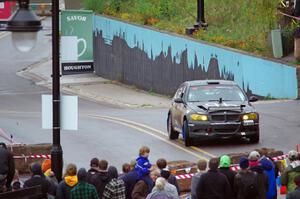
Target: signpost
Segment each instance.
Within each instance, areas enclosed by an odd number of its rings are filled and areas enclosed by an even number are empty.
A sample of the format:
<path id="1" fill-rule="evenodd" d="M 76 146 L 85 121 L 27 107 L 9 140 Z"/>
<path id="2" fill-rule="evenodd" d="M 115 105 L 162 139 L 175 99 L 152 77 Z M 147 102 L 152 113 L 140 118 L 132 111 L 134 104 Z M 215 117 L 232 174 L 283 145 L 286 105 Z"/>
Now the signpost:
<path id="1" fill-rule="evenodd" d="M 93 11 L 79 10 L 80 11 L 72 10 L 66 10 L 61 12 L 61 54 L 62 74 L 64 75 L 84 73 L 89 73 L 94 71 L 93 62 Z"/>

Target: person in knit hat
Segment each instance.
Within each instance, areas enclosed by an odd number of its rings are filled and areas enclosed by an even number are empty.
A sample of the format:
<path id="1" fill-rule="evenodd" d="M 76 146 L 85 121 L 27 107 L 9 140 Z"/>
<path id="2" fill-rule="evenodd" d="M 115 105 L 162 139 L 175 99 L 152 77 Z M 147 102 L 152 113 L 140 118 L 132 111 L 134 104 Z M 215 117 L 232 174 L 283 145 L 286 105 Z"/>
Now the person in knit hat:
<path id="1" fill-rule="evenodd" d="M 45 159 L 42 163 L 42 170 L 46 177 L 47 176 L 48 176 L 51 171 L 51 159 Z"/>
<path id="2" fill-rule="evenodd" d="M 230 184 L 232 190 L 233 190 L 234 178 L 236 174 L 236 172 L 235 172 L 230 169 L 231 161 L 230 157 L 227 155 L 223 155 L 222 157 L 221 155 L 219 167 L 218 171 L 226 176 L 228 181 Z M 232 193 L 233 195 L 233 192 Z"/>
<path id="3" fill-rule="evenodd" d="M 50 197 L 54 198 L 56 195 L 56 190 L 58 185 L 58 181 L 54 173 L 51 169 L 51 159 L 45 159 L 42 163 L 41 167 L 44 174 L 46 178 L 50 184 L 51 185 L 49 189 L 49 199 Z"/>
<path id="4" fill-rule="evenodd" d="M 46 179 L 42 171 L 41 166 L 39 163 L 33 163 L 30 168 L 30 170 L 32 174 L 31 178 L 29 179 L 24 182 L 24 188 L 34 187 L 35 186 L 40 185 L 42 190 L 42 198 L 47 198 L 47 194 L 51 185 L 50 184 Z"/>
<path id="5" fill-rule="evenodd" d="M 236 194 L 236 198 L 239 199 L 261 199 L 259 196 L 258 186 L 258 182 L 257 173 L 250 170 L 249 167 L 249 159 L 246 157 L 241 157 L 240 160 L 239 165 L 241 169 L 235 176 L 234 179 L 234 191 Z M 250 194 L 250 192 L 247 188 L 247 187 L 252 184 L 253 185 L 253 189 Z M 261 197 L 264 198 L 266 197 Z"/>
<path id="6" fill-rule="evenodd" d="M 77 174 L 77 168 L 75 164 L 68 164 L 65 171 L 63 178 L 63 179 L 58 185 L 56 195 L 56 199 L 69 199 L 71 198 L 70 193 L 73 188 L 77 185 L 78 181 Z"/>

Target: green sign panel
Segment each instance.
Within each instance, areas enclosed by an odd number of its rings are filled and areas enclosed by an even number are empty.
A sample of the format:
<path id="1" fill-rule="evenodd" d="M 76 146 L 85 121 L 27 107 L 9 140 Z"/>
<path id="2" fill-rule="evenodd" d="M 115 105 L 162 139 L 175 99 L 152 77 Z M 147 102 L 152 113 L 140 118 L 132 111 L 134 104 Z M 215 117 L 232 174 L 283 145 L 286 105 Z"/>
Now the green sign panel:
<path id="1" fill-rule="evenodd" d="M 81 73 L 92 72 L 94 71 L 93 64 L 93 12 L 84 10 L 65 10 L 61 12 L 61 53 L 62 73 L 63 75 Z"/>

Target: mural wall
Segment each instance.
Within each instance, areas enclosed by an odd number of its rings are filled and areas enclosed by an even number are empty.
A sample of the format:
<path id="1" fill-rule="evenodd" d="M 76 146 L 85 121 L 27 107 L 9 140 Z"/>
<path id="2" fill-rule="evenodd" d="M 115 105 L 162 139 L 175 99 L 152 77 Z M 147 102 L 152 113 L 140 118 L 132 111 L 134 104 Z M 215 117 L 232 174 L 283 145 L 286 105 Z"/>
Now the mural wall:
<path id="1" fill-rule="evenodd" d="M 241 53 L 202 43 L 194 40 L 157 31 L 143 27 L 130 24 L 116 20 L 101 16 L 95 16 L 94 29 L 94 61 L 96 73 L 101 76 L 111 79 L 117 79 L 128 84 L 132 84 L 144 89 L 153 91 L 164 94 L 173 95 L 178 85 L 187 80 L 204 79 L 226 79 L 233 80 L 239 84 L 246 91 L 248 95 L 267 96 L 278 98 L 288 98 L 293 99 L 297 98 L 298 90 L 296 68 L 286 65 L 256 57 L 249 56 Z"/>

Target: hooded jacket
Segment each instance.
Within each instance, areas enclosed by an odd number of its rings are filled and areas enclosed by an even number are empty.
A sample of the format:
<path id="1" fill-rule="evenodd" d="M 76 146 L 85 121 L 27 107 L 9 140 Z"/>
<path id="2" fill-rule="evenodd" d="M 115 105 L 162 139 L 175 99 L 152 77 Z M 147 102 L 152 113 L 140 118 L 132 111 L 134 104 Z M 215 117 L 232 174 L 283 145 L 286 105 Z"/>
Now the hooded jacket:
<path id="1" fill-rule="evenodd" d="M 287 189 L 287 193 L 294 191 L 294 190 L 296 187 L 296 186 L 293 181 L 295 177 L 295 176 L 300 175 L 300 161 L 294 161 L 286 168 L 280 178 L 280 181 L 281 185 L 286 185 Z"/>
<path id="2" fill-rule="evenodd" d="M 135 169 L 138 173 L 138 175 L 140 179 L 144 176 L 149 174 L 150 172 L 150 170 L 151 166 L 152 166 L 147 157 L 139 156 L 136 160 L 136 164 Z"/>
<path id="3" fill-rule="evenodd" d="M 56 199 L 70 199 L 70 192 L 75 186 L 78 182 L 78 180 L 77 176 L 66 176 L 63 181 L 61 181 L 58 185 L 56 195 Z"/>
<path id="4" fill-rule="evenodd" d="M 254 182 L 257 187 L 259 186 L 258 178 L 258 174 L 257 173 L 247 169 L 243 169 L 239 171 L 235 177 L 234 182 L 234 191 L 236 194 L 236 198 L 239 199 L 243 199 L 247 198 L 247 194 L 244 192 L 246 185 L 246 184 L 250 184 Z M 250 199 L 258 199 L 267 198 L 264 196 L 265 197 L 261 197 L 257 196 Z"/>
<path id="5" fill-rule="evenodd" d="M 264 170 L 264 173 L 267 175 L 268 179 L 269 185 L 266 196 L 267 198 L 268 199 L 273 199 L 277 194 L 276 180 L 275 175 L 275 168 L 273 163 L 269 160 L 265 158 L 263 158 L 260 162 L 261 165 Z"/>

